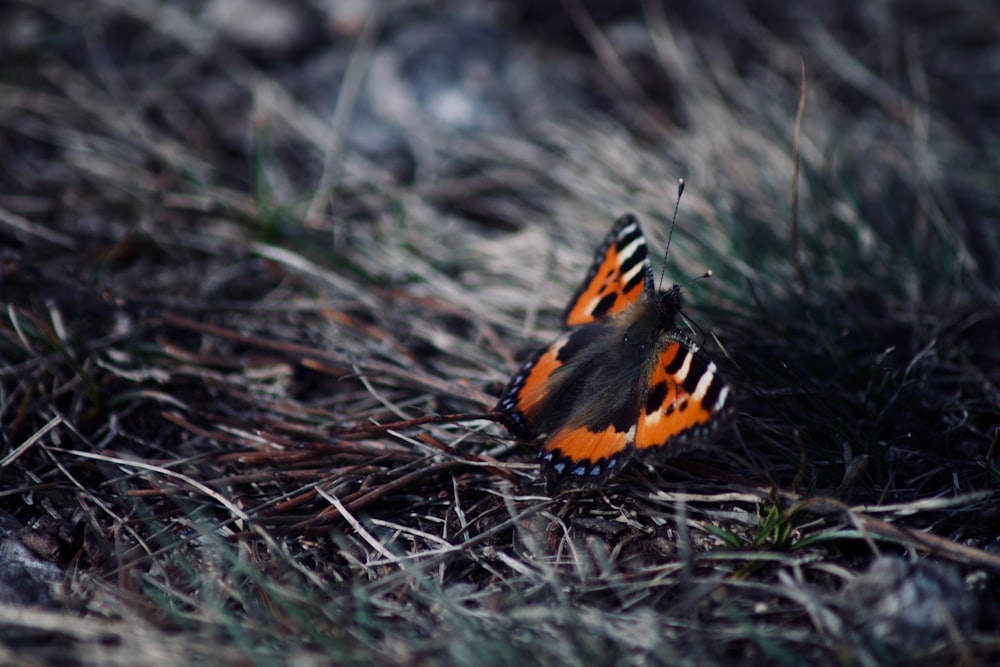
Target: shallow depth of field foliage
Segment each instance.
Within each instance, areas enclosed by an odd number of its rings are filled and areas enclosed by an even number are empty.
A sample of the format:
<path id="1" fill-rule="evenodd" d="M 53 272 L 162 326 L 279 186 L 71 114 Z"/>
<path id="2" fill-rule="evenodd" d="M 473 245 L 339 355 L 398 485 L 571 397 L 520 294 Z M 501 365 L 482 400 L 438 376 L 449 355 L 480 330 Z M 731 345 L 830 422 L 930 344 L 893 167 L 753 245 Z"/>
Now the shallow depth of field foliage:
<path id="1" fill-rule="evenodd" d="M 998 598 L 1000 563 L 1000 125 L 1000 6 L 993 2 L 714 3 L 590 0 L 555 2 L 166 0 L 12 1 L 0 11 L 0 664 L 355 664 L 974 665 L 1000 661 Z M 668 460 L 641 460 L 605 485 L 547 492 L 532 443 L 519 443 L 487 419 L 378 430 L 369 427 L 428 415 L 488 411 L 526 353 L 558 334 L 559 316 L 615 217 L 628 211 L 640 216 L 659 275 L 680 177 L 686 181 L 663 281 L 683 285 L 690 330 L 737 392 L 735 422 L 714 445 Z"/>

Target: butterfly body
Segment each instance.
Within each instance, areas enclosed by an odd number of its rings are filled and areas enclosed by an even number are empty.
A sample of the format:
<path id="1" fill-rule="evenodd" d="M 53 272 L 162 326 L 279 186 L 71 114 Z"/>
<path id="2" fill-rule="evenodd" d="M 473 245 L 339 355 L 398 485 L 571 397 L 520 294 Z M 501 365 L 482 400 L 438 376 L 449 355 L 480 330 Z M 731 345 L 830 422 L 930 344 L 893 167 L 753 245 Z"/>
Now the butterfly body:
<path id="1" fill-rule="evenodd" d="M 728 407 L 728 387 L 715 373 L 715 366 L 675 326 L 681 306 L 680 286 L 656 292 L 645 243 L 638 221 L 628 214 L 619 219 L 597 253 L 587 277 L 563 315 L 569 329 L 549 345 L 535 352 L 511 379 L 497 407 L 510 431 L 520 439 L 546 438 L 540 456 L 557 482 L 568 477 L 598 482 L 619 471 L 638 451 L 657 450 L 672 454 L 682 447 L 711 439 Z"/>

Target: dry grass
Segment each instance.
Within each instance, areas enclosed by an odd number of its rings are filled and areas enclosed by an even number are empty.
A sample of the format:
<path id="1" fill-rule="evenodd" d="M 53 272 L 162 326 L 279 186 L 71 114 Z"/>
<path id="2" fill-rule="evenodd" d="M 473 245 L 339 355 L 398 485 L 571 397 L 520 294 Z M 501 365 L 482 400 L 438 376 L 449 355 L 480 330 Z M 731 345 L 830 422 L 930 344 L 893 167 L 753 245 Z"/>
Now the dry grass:
<path id="1" fill-rule="evenodd" d="M 355 663 L 406 664 L 979 664 L 997 660 L 999 347 L 996 90 L 997 9 L 984 0 L 945 10 L 932 3 L 787 8 L 762 2 L 724 11 L 571 1 L 545 8 L 477 3 L 456 23 L 415 2 L 401 2 L 365 24 L 334 8 L 299 25 L 290 46 L 243 46 L 194 3 L 14 3 L 0 10 L 5 39 L 0 80 L 0 292 L 0 470 L 4 544 L 28 547 L 3 557 L 0 662 L 27 664 Z M 738 424 L 714 448 L 656 466 L 636 466 L 603 487 L 546 494 L 531 446 L 511 442 L 498 426 L 482 419 L 373 434 L 349 429 L 427 415 L 488 410 L 525 351 L 555 335 L 559 314 L 614 216 L 637 212 L 656 251 L 664 246 L 677 177 L 688 181 L 666 273 L 680 283 L 711 268 L 716 277 L 687 284 L 688 313 L 740 396 Z M 458 99 L 436 96 L 451 63 L 469 65 Z M 793 156 L 803 64 L 807 97 Z"/>

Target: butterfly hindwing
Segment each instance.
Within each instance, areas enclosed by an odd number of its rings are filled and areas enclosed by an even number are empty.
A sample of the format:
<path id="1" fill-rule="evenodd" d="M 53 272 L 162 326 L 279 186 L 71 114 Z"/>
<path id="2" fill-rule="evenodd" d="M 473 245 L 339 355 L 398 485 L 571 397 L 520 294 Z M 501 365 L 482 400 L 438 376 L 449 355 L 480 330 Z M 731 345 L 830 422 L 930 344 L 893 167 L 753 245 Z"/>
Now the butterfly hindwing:
<path id="1" fill-rule="evenodd" d="M 587 479 L 603 479 L 620 467 L 631 454 L 633 431 L 620 431 L 613 425 L 595 432 L 586 427 L 568 427 L 561 429 L 548 438 L 538 457 L 543 460 L 551 467 L 557 478 L 570 476 Z"/>
<path id="2" fill-rule="evenodd" d="M 643 405 L 638 418 L 635 435 L 636 452 L 664 447 L 668 454 L 675 454 L 685 446 L 711 440 L 728 411 L 729 388 L 717 374 L 715 364 L 707 359 L 694 344 L 678 339 L 671 339 L 659 354 L 659 360 L 649 380 Z"/>
<path id="3" fill-rule="evenodd" d="M 651 291 L 653 287 L 646 243 L 637 219 L 633 215 L 627 214 L 619 218 L 608 236 L 596 252 L 594 260 L 585 280 L 572 299 L 564 315 L 564 320 L 567 326 L 578 326 L 620 313 L 640 298 L 644 291 Z"/>

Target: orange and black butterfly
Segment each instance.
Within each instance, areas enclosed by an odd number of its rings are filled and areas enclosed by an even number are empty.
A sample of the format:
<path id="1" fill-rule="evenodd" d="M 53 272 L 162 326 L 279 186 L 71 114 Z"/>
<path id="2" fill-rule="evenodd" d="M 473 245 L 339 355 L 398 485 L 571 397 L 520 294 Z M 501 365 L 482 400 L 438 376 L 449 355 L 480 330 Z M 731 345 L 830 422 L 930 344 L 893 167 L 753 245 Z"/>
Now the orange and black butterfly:
<path id="1" fill-rule="evenodd" d="M 731 392 L 714 365 L 675 325 L 682 305 L 679 285 L 657 292 L 642 229 L 634 215 L 623 215 L 598 250 L 587 277 L 567 307 L 563 320 L 569 329 L 549 345 L 533 353 L 508 384 L 496 408 L 508 429 L 519 439 L 545 438 L 539 457 L 548 467 L 550 480 L 602 481 L 621 470 L 635 454 L 657 451 L 670 455 L 713 439 L 731 408 Z"/>

